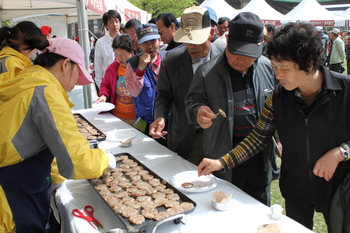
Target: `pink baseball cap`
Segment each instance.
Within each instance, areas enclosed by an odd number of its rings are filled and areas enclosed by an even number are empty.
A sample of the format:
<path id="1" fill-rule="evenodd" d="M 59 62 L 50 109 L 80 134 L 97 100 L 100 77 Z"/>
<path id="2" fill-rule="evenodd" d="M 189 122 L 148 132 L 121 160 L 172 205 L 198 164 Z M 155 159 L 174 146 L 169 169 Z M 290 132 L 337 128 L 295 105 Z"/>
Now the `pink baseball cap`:
<path id="1" fill-rule="evenodd" d="M 78 85 L 85 85 L 93 83 L 93 80 L 91 76 L 88 72 L 85 67 L 84 57 L 84 53 L 80 45 L 73 40 L 67 38 L 59 37 L 55 37 L 57 38 L 48 39 L 50 45 L 45 48 L 50 52 L 58 54 L 67 58 L 71 60 L 76 63 L 79 67 L 82 74 L 80 76 L 78 80 Z"/>

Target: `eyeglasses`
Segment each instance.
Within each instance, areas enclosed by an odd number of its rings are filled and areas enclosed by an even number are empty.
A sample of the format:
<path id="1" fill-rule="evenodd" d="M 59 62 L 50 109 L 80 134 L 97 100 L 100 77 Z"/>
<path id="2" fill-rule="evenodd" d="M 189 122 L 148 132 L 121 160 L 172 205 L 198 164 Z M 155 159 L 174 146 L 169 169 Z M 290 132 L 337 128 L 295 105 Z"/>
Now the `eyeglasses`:
<path id="1" fill-rule="evenodd" d="M 163 30 L 167 27 L 163 27 L 162 29 L 158 30 L 159 35 L 161 35 Z"/>

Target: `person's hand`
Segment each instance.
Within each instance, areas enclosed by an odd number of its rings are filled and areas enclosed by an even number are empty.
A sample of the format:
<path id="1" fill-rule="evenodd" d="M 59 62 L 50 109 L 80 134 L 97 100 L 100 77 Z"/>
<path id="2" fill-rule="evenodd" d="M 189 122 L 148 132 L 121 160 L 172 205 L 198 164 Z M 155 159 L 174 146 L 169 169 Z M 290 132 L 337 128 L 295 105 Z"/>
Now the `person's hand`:
<path id="1" fill-rule="evenodd" d="M 165 122 L 164 118 L 157 118 L 154 122 L 150 124 L 149 131 L 149 135 L 153 136 L 151 137 L 157 139 L 163 137 L 167 134 L 167 131 L 161 131 L 163 130 L 165 126 Z"/>
<path id="2" fill-rule="evenodd" d="M 313 172 L 316 176 L 322 177 L 327 181 L 328 181 L 332 178 L 337 167 L 339 163 L 340 162 L 344 160 L 344 158 L 342 155 L 341 151 L 336 147 L 326 152 L 316 163 L 314 167 Z"/>
<path id="3" fill-rule="evenodd" d="M 207 175 L 213 174 L 212 173 L 212 172 L 217 171 L 223 168 L 223 167 L 220 161 L 215 159 L 212 159 L 204 158 L 200 164 L 198 166 L 198 176 Z"/>
<path id="4" fill-rule="evenodd" d="M 215 119 L 217 116 L 213 112 L 208 106 L 200 106 L 197 113 L 197 123 L 204 129 L 205 129 L 209 128 L 212 124 L 212 119 Z"/>
<path id="5" fill-rule="evenodd" d="M 276 154 L 280 159 L 282 156 L 283 147 L 281 142 L 277 142 L 276 145 Z"/>
<path id="6" fill-rule="evenodd" d="M 107 98 L 105 95 L 101 95 L 95 102 L 95 103 L 106 102 Z"/>
<path id="7" fill-rule="evenodd" d="M 116 159 L 112 152 L 108 151 L 106 151 L 106 153 L 108 157 L 109 161 L 108 166 L 108 171 L 111 171 L 115 169 L 116 167 Z"/>
<path id="8" fill-rule="evenodd" d="M 151 57 L 149 53 L 143 53 L 139 58 L 139 63 L 138 68 L 140 71 L 144 71 L 149 63 L 151 62 Z"/>

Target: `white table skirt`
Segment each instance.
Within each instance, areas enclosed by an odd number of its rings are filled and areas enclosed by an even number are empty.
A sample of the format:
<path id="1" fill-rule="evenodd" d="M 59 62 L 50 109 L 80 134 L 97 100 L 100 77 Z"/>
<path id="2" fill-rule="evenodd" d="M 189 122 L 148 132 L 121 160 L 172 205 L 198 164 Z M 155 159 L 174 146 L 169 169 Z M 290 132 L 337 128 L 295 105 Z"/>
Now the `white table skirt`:
<path id="1" fill-rule="evenodd" d="M 283 216 L 277 221 L 272 220 L 270 216 L 270 208 L 261 203 L 226 181 L 219 179 L 218 186 L 214 189 L 210 191 L 201 193 L 184 193 L 197 204 L 195 211 L 185 216 L 186 224 L 175 224 L 171 221 L 163 224 L 158 227 L 156 233 L 171 233 L 220 232 L 255 233 L 260 225 L 276 222 L 283 233 L 295 233 L 312 232 L 290 218 Z M 125 130 L 134 132 L 136 136 L 131 147 L 127 148 L 121 147 L 119 142 L 112 142 L 108 140 L 108 133 L 106 140 L 99 143 L 99 147 L 114 153 L 118 153 L 127 152 L 133 156 L 165 180 L 169 182 L 173 176 L 182 171 L 196 170 L 196 166 L 183 159 L 175 153 L 131 127 L 109 113 L 98 114 L 99 112 L 93 109 L 74 111 L 74 113 L 80 113 L 92 123 L 96 125 L 100 125 L 104 124 L 115 127 L 119 132 Z M 110 229 L 122 226 L 119 219 L 93 189 L 86 180 L 66 180 L 57 190 L 55 197 L 57 207 L 61 214 L 61 220 L 64 233 L 80 233 L 99 232 L 91 227 L 88 222 L 82 219 L 74 217 L 71 213 L 74 208 L 82 209 L 86 205 L 92 205 L 95 210 L 94 216 L 101 222 L 104 228 L 101 232 L 105 232 Z M 212 208 L 210 196 L 212 192 L 221 190 L 233 194 L 229 209 L 225 211 L 217 211 Z"/>

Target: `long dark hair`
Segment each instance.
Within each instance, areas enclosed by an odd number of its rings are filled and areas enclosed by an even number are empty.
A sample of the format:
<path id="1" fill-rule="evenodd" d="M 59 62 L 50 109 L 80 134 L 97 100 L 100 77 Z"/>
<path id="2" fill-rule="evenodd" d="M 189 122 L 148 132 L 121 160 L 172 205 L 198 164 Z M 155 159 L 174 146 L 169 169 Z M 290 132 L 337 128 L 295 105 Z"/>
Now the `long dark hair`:
<path id="1" fill-rule="evenodd" d="M 18 51 L 21 48 L 26 50 L 30 50 L 37 49 L 41 50 L 45 48 L 50 44 L 39 28 L 33 23 L 29 21 L 22 21 L 12 28 L 7 27 L 5 26 L 0 29 L 0 51 L 3 47 L 8 46 Z M 26 46 L 24 47 L 22 48 L 22 46 Z"/>

